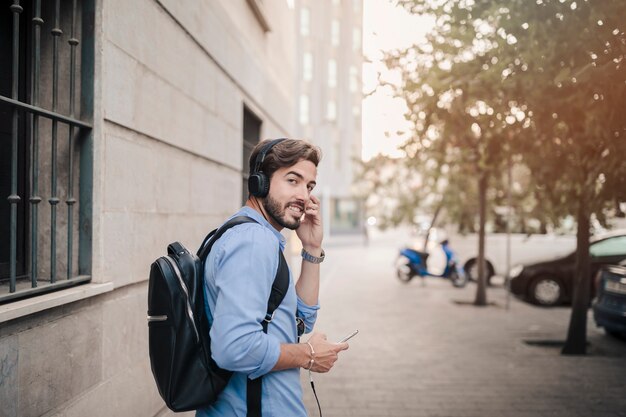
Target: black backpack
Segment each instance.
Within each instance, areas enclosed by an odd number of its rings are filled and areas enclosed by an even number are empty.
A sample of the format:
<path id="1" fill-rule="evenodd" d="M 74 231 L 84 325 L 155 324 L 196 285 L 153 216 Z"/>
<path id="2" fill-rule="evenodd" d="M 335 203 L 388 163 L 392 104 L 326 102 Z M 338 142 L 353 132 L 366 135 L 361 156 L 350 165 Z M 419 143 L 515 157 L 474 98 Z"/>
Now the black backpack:
<path id="1" fill-rule="evenodd" d="M 204 263 L 214 243 L 230 228 L 243 223 L 256 222 L 251 217 L 239 216 L 228 221 L 218 229 L 214 230 L 205 238 L 196 256 L 177 241 L 167 246 L 168 255 L 158 258 L 151 266 L 149 281 L 148 303 L 149 352 L 152 371 L 159 392 L 168 407 L 174 411 L 188 411 L 206 407 L 215 402 L 232 375 L 231 371 L 220 369 L 211 357 L 208 317 L 205 312 L 203 283 L 204 277 Z M 266 319 L 262 324 L 265 332 L 275 310 L 281 303 L 288 289 L 289 273 L 284 257 L 279 249 L 279 265 L 268 302 Z M 261 416 L 261 378 L 252 381 L 248 379 L 248 416 Z"/>

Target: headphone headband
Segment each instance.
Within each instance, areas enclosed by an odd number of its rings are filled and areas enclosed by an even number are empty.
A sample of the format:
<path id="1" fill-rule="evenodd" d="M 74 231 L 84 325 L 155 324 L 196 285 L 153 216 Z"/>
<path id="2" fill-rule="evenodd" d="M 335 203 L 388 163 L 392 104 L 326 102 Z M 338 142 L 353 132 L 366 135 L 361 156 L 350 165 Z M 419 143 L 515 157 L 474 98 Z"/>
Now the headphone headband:
<path id="1" fill-rule="evenodd" d="M 248 189 L 251 195 L 261 198 L 267 196 L 269 189 L 269 179 L 261 169 L 262 165 L 267 154 L 273 146 L 287 139 L 285 138 L 271 140 L 260 149 L 255 159 L 254 167 L 248 179 Z"/>
<path id="2" fill-rule="evenodd" d="M 267 153 L 271 150 L 272 147 L 281 142 L 286 140 L 286 138 L 281 138 L 272 140 L 261 149 L 255 160 L 254 171 L 250 174 L 255 174 L 259 172 L 263 163 Z"/>

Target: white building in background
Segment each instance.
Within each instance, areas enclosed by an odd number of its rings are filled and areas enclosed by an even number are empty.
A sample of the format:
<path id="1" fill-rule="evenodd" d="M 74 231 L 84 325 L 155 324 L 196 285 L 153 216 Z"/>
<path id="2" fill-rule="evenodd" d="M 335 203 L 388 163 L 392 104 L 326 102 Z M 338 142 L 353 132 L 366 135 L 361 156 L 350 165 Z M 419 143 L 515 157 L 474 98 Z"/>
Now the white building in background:
<path id="1" fill-rule="evenodd" d="M 298 95 L 297 136 L 310 140 L 322 148 L 324 156 L 318 172 L 318 196 L 322 197 L 327 233 L 361 232 L 363 221 L 363 204 L 352 196 L 352 186 L 355 169 L 355 160 L 361 160 L 361 139 L 362 65 L 363 61 L 362 40 L 363 0 L 301 0 L 296 3 L 297 25 L 297 84 L 295 89 Z"/>

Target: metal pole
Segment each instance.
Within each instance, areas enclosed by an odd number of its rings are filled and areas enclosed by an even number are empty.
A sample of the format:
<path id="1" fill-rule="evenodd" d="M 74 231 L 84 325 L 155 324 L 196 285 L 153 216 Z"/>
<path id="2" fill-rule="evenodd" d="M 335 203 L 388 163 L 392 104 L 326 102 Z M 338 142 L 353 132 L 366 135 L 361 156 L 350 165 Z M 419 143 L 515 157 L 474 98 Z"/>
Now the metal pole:
<path id="1" fill-rule="evenodd" d="M 19 109 L 42 116 L 48 119 L 57 121 L 78 127 L 88 129 L 92 129 L 92 125 L 90 123 L 75 119 L 69 117 L 59 113 L 47 110 L 41 107 L 34 106 L 20 101 L 16 99 L 13 99 L 0 95 L 0 102 L 6 103 Z"/>
<path id="2" fill-rule="evenodd" d="M 508 153 L 507 158 L 508 171 L 507 176 L 507 215 L 506 228 L 507 238 L 506 249 L 507 253 L 506 260 L 506 275 L 505 279 L 506 299 L 506 310 L 510 310 L 510 300 L 511 296 L 510 292 L 509 273 L 511 266 L 511 235 L 510 226 L 512 215 L 512 200 L 511 196 L 512 178 L 512 170 L 511 151 L 510 146 L 507 146 Z"/>
<path id="3" fill-rule="evenodd" d="M 31 113 L 32 115 L 31 178 L 32 183 L 31 188 L 31 196 L 29 200 L 31 204 L 31 288 L 37 287 L 38 264 L 38 205 L 42 200 L 38 193 L 39 154 L 38 150 L 39 146 L 39 115 Z M 40 57 L 40 47 L 41 27 L 43 23 L 41 16 L 41 0 L 36 0 L 33 19 L 34 42 L 33 57 L 32 88 L 32 105 L 39 106 Z"/>
<path id="4" fill-rule="evenodd" d="M 72 275 L 73 253 L 73 208 L 76 200 L 73 196 L 73 177 L 74 125 L 69 125 L 69 163 L 68 186 L 68 197 L 66 201 L 68 212 L 68 225 L 67 248 L 67 279 L 70 279 Z M 72 19 L 70 39 L 67 41 L 70 45 L 70 106 L 70 117 L 74 119 L 75 113 L 75 76 L 76 70 L 75 66 L 76 60 L 76 53 L 75 49 L 79 42 L 75 37 L 76 15 L 77 1 L 73 0 L 72 11 Z"/>
<path id="5" fill-rule="evenodd" d="M 11 207 L 10 230 L 10 280 L 9 291 L 12 293 L 16 291 L 17 259 L 17 205 L 20 200 L 17 189 L 18 140 L 18 109 L 13 106 L 12 123 L 12 143 L 11 176 L 11 195 L 7 198 Z M 18 0 L 14 0 L 14 4 L 10 5 L 10 9 L 13 13 L 13 39 L 12 62 L 12 98 L 18 100 L 19 64 L 19 16 L 23 9 L 20 5 Z"/>
<path id="6" fill-rule="evenodd" d="M 48 200 L 51 206 L 51 241 L 50 264 L 50 283 L 56 282 L 56 211 L 57 205 L 60 201 L 57 195 L 57 138 L 58 122 L 54 119 L 52 123 L 51 176 L 51 198 Z M 62 34 L 59 24 L 60 16 L 60 0 L 56 0 L 55 5 L 55 25 L 51 32 L 53 36 L 53 93 L 52 106 L 53 112 L 57 112 L 58 108 L 58 77 L 59 79 L 58 44 L 59 38 Z"/>

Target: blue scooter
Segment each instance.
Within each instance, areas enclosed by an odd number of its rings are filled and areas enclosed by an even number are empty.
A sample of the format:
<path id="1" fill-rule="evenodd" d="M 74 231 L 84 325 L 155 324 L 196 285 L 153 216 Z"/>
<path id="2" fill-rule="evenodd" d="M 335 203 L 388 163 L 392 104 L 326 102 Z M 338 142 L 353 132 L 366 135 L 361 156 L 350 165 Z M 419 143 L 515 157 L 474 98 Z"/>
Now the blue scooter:
<path id="1" fill-rule="evenodd" d="M 427 260 L 430 254 L 428 252 L 424 252 L 413 249 L 407 247 L 400 250 L 400 253 L 396 261 L 396 269 L 397 277 L 403 282 L 407 283 L 416 276 L 424 278 L 427 276 L 441 277 L 450 280 L 454 287 L 461 288 L 467 284 L 468 278 L 463 269 L 459 264 L 454 253 L 448 245 L 448 241 L 444 240 L 441 244 L 443 250 L 446 256 L 446 266 L 442 274 L 436 274 L 428 271 L 427 264 Z"/>

